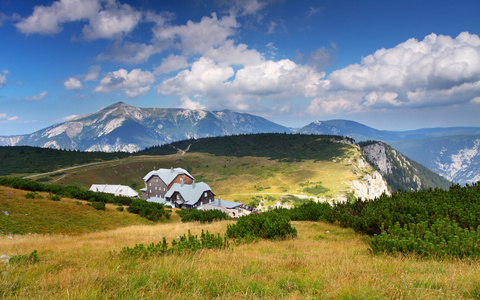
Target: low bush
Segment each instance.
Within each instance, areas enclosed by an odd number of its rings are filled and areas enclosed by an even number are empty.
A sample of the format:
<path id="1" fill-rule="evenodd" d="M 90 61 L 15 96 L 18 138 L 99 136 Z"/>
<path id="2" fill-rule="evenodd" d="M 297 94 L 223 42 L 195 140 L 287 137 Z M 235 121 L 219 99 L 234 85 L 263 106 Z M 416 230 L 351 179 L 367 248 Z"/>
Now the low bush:
<path id="1" fill-rule="evenodd" d="M 145 247 L 143 244 L 136 244 L 133 248 L 127 247 L 123 247 L 120 254 L 124 256 L 128 256 L 147 257 L 155 255 L 183 254 L 188 253 L 192 253 L 202 249 L 226 249 L 230 247 L 226 237 L 222 238 L 219 233 L 216 235 L 208 233 L 208 229 L 205 233 L 203 229 L 199 240 L 197 235 L 192 235 L 188 230 L 188 236 L 184 235 L 180 236 L 178 241 L 173 239 L 169 248 L 165 236 L 160 243 L 155 244 L 153 243 Z"/>
<path id="2" fill-rule="evenodd" d="M 405 253 L 415 253 L 422 256 L 453 256 L 461 258 L 470 256 L 475 257 L 480 257 L 480 226 L 476 229 L 461 228 L 457 223 L 447 218 L 435 221 L 431 226 L 427 222 L 413 223 L 402 226 L 397 222 L 394 227 L 390 229 L 388 233 L 383 229 L 382 233 L 371 238 L 369 242 L 372 252 L 376 254 L 383 253 L 394 253 L 398 252 Z"/>
<path id="3" fill-rule="evenodd" d="M 227 214 L 219 210 L 210 210 L 206 211 L 193 209 L 186 209 L 184 210 L 180 210 L 176 212 L 181 218 L 181 222 L 192 222 L 197 221 L 201 223 L 210 223 L 216 221 L 231 219 Z"/>
<path id="4" fill-rule="evenodd" d="M 97 210 L 104 210 L 105 212 L 105 203 L 103 202 L 95 201 L 93 202 L 92 203 L 92 207 L 96 209 Z"/>
<path id="5" fill-rule="evenodd" d="M 39 259 L 38 258 L 37 250 L 35 250 L 29 254 L 20 255 L 16 255 L 12 256 L 8 259 L 8 262 L 14 263 L 21 262 L 25 262 L 34 263 L 38 262 Z"/>
<path id="6" fill-rule="evenodd" d="M 170 214 L 164 210 L 164 204 L 155 203 L 140 199 L 134 199 L 130 204 L 127 210 L 131 213 L 137 214 L 149 220 L 154 221 L 159 221 L 163 219 L 170 219 Z"/>
<path id="7" fill-rule="evenodd" d="M 251 214 L 247 216 L 240 217 L 235 224 L 228 224 L 226 234 L 229 238 L 234 238 L 238 240 L 252 241 L 259 238 L 268 239 L 284 239 L 297 236 L 297 229 L 291 226 L 290 219 L 287 215 L 275 211 L 272 211 L 260 214 Z"/>

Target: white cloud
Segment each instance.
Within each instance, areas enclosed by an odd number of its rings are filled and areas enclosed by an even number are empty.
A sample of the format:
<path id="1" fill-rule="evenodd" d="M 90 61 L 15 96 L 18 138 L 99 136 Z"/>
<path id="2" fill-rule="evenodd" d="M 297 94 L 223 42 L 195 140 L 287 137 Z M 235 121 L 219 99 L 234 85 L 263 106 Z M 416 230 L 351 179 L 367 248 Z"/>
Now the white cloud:
<path id="1" fill-rule="evenodd" d="M 220 63 L 224 63 L 232 65 L 256 65 L 261 64 L 264 60 L 262 54 L 255 50 L 249 49 L 247 45 L 243 44 L 235 45 L 234 44 L 233 40 L 226 40 L 223 44 L 218 47 L 209 49 L 203 52 L 204 57 L 214 60 Z"/>
<path id="2" fill-rule="evenodd" d="M 7 74 L 10 72 L 7 70 L 2 70 L 0 74 L 0 88 L 2 88 L 5 84 L 7 81 Z"/>
<path id="3" fill-rule="evenodd" d="M 206 107 L 199 102 L 192 101 L 190 98 L 186 97 L 182 97 L 181 99 L 181 103 L 180 107 L 183 108 L 193 110 L 204 110 Z"/>
<path id="4" fill-rule="evenodd" d="M 164 81 L 157 86 L 157 93 L 162 94 L 172 94 L 181 97 L 195 97 L 201 99 L 210 108 L 228 108 L 240 110 L 247 110 L 255 106 L 261 109 L 262 101 L 268 99 L 286 102 L 295 97 L 313 97 L 323 88 L 321 79 L 326 74 L 320 73 L 307 66 L 298 65 L 289 60 L 273 61 L 266 61 L 256 65 L 247 65 L 236 72 L 230 65 L 217 63 L 211 59 L 201 57 L 198 61 L 194 62 L 189 70 L 180 71 L 176 76 Z M 290 107 L 284 105 L 279 110 L 286 111 Z M 270 103 L 263 104 L 270 107 Z"/>
<path id="5" fill-rule="evenodd" d="M 28 96 L 24 98 L 19 98 L 13 100 L 17 101 L 36 102 L 42 100 L 49 94 L 47 93 L 49 92 L 45 91 L 41 93 L 36 95 L 30 96 Z"/>
<path id="6" fill-rule="evenodd" d="M 174 94 L 184 96 L 200 93 L 209 93 L 217 91 L 221 89 L 224 82 L 234 75 L 234 70 L 229 66 L 216 64 L 215 62 L 202 56 L 199 60 L 193 63 L 190 70 L 184 70 L 180 72 L 174 77 L 166 80 L 157 86 L 157 92 L 160 94 Z"/>
<path id="7" fill-rule="evenodd" d="M 115 44 L 109 49 L 105 52 L 100 54 L 97 58 L 100 60 L 109 60 L 125 62 L 130 63 L 139 63 L 146 62 L 151 56 L 164 50 L 162 47 L 158 47 L 154 45 L 150 45 L 143 43 L 134 43 L 126 42 L 122 44 Z"/>
<path id="8" fill-rule="evenodd" d="M 9 116 L 5 113 L 0 113 L 0 122 L 2 122 L 2 123 L 14 121 L 19 119 L 19 117 L 17 116 Z"/>
<path id="9" fill-rule="evenodd" d="M 234 87 L 236 92 L 273 98 L 285 98 L 302 96 L 303 97 L 313 97 L 318 94 L 321 84 L 321 79 L 326 74 L 317 72 L 310 67 L 299 65 L 288 59 L 277 61 L 266 61 L 260 65 L 248 66 L 237 71 L 235 78 L 232 83 L 232 87 Z"/>
<path id="10" fill-rule="evenodd" d="M 171 26 L 160 26 L 154 29 L 154 36 L 156 41 L 162 43 L 169 42 L 170 44 L 179 48 L 187 54 L 202 53 L 212 48 L 222 45 L 228 37 L 234 35 L 236 29 L 240 26 L 237 22 L 235 16 L 231 14 L 218 19 L 216 14 L 212 13 L 210 17 L 203 17 L 201 21 L 197 23 L 188 20 L 187 25 Z"/>
<path id="11" fill-rule="evenodd" d="M 94 65 L 94 66 L 89 67 L 89 73 L 85 75 L 84 80 L 85 82 L 90 81 L 95 81 L 98 79 L 99 73 L 101 69 L 102 68 L 98 65 Z"/>
<path id="12" fill-rule="evenodd" d="M 348 66 L 342 69 L 332 72 L 324 82 L 325 86 L 328 91 L 326 97 L 331 101 L 323 102 L 316 100 L 314 104 L 318 107 L 322 106 L 325 111 L 337 112 L 344 111 L 348 112 L 351 108 L 345 105 L 345 101 L 350 101 L 352 108 L 363 110 L 402 107 L 445 106 L 467 103 L 476 97 L 480 91 L 480 37 L 464 31 L 455 38 L 447 36 L 432 34 L 427 36 L 421 41 L 410 39 L 390 49 L 381 49 L 362 59 L 361 63 Z M 346 91 L 350 93 L 348 99 L 342 98 Z M 339 105 L 334 104 L 334 99 L 339 99 Z"/>
<path id="13" fill-rule="evenodd" d="M 35 33 L 44 34 L 54 34 L 58 33 L 62 30 L 61 23 L 86 20 L 97 14 L 101 7 L 99 1 L 100 0 L 61 0 L 53 2 L 51 6 L 37 6 L 35 7 L 32 15 L 22 20 L 15 25 L 22 33 L 29 34 Z"/>
<path id="14" fill-rule="evenodd" d="M 163 59 L 161 64 L 155 70 L 156 73 L 168 73 L 182 69 L 188 66 L 187 59 L 183 56 L 179 56 L 172 54 L 169 55 L 169 56 Z"/>
<path id="15" fill-rule="evenodd" d="M 96 92 L 108 93 L 109 92 L 119 90 L 123 90 L 128 97 L 135 97 L 143 95 L 150 90 L 151 86 L 155 79 L 154 75 L 148 71 L 142 71 L 139 69 L 134 69 L 130 72 L 124 69 L 121 69 L 116 71 L 108 73 L 100 82 L 100 84 L 93 90 Z"/>
<path id="16" fill-rule="evenodd" d="M 121 4 L 115 0 L 60 0 L 54 2 L 49 6 L 36 6 L 31 16 L 23 19 L 15 25 L 20 32 L 27 34 L 31 34 L 35 33 L 42 34 L 56 34 L 62 31 L 62 24 L 70 22 L 75 22 L 82 21 L 87 22 L 82 31 L 85 39 L 114 38 L 120 36 L 133 30 L 140 21 L 142 17 L 142 13 L 135 10 L 127 4 Z"/>
<path id="17" fill-rule="evenodd" d="M 82 30 L 84 37 L 88 39 L 109 38 L 115 37 L 132 31 L 140 21 L 142 17 L 142 13 L 133 9 L 127 4 L 120 4 L 115 1 L 109 1 L 109 3 L 105 9 L 91 16 L 90 21 Z"/>
<path id="18" fill-rule="evenodd" d="M 81 81 L 76 78 L 72 77 L 71 77 L 64 81 L 64 89 L 69 90 L 74 90 L 82 88 L 82 85 Z"/>

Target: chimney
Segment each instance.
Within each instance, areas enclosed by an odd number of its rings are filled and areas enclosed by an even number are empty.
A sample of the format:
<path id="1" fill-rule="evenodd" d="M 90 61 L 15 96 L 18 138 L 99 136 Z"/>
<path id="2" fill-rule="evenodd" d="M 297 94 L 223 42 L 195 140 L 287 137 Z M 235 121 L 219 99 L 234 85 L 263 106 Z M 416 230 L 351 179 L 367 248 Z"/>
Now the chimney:
<path id="1" fill-rule="evenodd" d="M 218 206 L 221 207 L 221 199 L 219 196 L 218 201 Z"/>
<path id="2" fill-rule="evenodd" d="M 184 183 L 183 178 L 180 178 L 182 188 L 184 185 Z"/>
<path id="3" fill-rule="evenodd" d="M 174 171 L 174 169 L 175 168 L 171 167 L 171 173 L 175 172 Z"/>
<path id="4" fill-rule="evenodd" d="M 194 189 L 196 186 L 195 180 L 193 180 L 192 183 L 192 188 Z"/>

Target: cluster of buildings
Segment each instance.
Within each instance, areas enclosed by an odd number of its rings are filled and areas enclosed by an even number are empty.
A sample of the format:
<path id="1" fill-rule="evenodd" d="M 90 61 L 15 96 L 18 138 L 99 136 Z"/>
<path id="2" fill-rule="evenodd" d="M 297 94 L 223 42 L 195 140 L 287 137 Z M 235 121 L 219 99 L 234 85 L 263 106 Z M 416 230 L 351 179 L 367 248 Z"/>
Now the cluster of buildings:
<path id="1" fill-rule="evenodd" d="M 219 198 L 215 200 L 215 195 L 207 184 L 203 182 L 196 182 L 194 177 L 187 171 L 181 168 L 171 168 L 169 169 L 160 169 L 149 172 L 143 179 L 145 183 L 145 187 L 140 190 L 142 193 L 140 198 L 150 202 L 154 202 L 177 208 L 210 210 L 215 209 L 223 211 L 232 217 L 237 217 L 251 213 L 246 209 L 242 203 L 226 201 Z M 90 189 L 91 191 L 108 193 L 130 197 L 138 197 L 138 193 L 128 186 L 114 185 L 100 185 L 94 184 Z"/>

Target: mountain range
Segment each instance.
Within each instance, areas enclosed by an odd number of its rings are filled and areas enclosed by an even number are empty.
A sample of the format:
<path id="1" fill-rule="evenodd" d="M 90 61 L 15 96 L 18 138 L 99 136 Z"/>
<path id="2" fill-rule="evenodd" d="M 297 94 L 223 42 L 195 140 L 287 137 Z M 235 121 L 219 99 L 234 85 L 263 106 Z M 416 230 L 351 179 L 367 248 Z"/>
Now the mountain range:
<path id="1" fill-rule="evenodd" d="M 132 152 L 156 145 L 160 145 L 186 139 L 241 134 L 283 132 L 288 133 L 324 134 L 348 136 L 359 142 L 368 140 L 383 141 L 410 158 L 449 180 L 462 184 L 480 181 L 480 127 L 470 127 L 429 128 L 405 131 L 392 131 L 378 130 L 353 121 L 343 120 L 316 121 L 298 129 L 282 126 L 259 116 L 227 110 L 215 111 L 134 107 L 122 102 L 119 102 L 93 113 L 76 117 L 68 121 L 51 126 L 33 133 L 19 136 L 0 137 L 0 146 L 9 146 L 22 145 L 86 151 L 97 151 L 112 152 L 117 151 Z"/>

